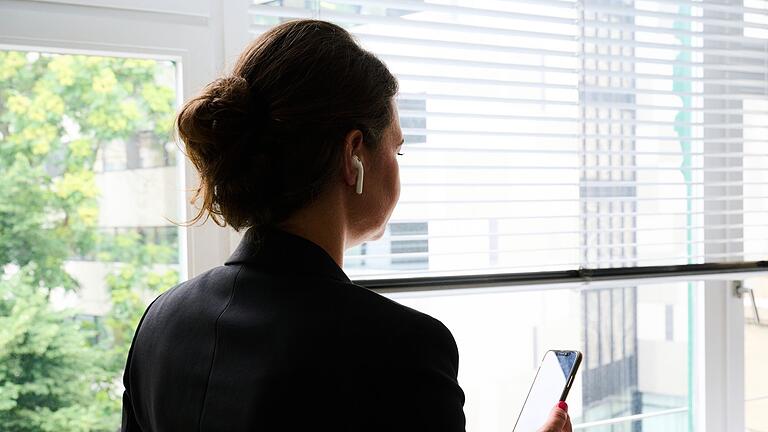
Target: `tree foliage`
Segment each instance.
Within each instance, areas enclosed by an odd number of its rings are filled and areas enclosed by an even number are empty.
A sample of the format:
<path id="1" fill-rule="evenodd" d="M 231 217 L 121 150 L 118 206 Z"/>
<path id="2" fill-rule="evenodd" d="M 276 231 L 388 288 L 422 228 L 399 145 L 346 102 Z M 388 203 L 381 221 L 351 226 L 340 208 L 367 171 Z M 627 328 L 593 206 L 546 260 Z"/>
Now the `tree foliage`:
<path id="1" fill-rule="evenodd" d="M 23 431 L 74 431 L 113 430 L 115 416 L 109 402 L 112 373 L 98 364 L 99 353 L 88 340 L 94 334 L 75 321 L 69 312 L 51 310 L 47 294 L 36 287 L 34 265 L 30 265 L 0 282 L 0 291 L 4 297 L 0 303 L 0 422 L 4 430 Z"/>
<path id="2" fill-rule="evenodd" d="M 172 87 L 157 82 L 161 71 L 156 61 L 74 55 L 57 55 L 0 50 L 0 424 L 5 431 L 82 431 L 115 430 L 119 422 L 120 379 L 132 333 L 149 299 L 177 282 L 177 272 L 155 263 L 167 262 L 173 246 L 143 243 L 138 235 L 104 236 L 99 229 L 99 194 L 94 169 L 98 150 L 110 141 L 134 139 L 138 131 L 149 131 L 162 139 L 169 136 L 175 97 Z M 83 320 L 74 309 L 57 310 L 52 298 L 63 292 L 77 293 L 79 283 L 65 268 L 66 262 L 77 256 L 96 256 L 112 269 L 105 282 L 111 298 L 111 312 L 95 321 Z"/>

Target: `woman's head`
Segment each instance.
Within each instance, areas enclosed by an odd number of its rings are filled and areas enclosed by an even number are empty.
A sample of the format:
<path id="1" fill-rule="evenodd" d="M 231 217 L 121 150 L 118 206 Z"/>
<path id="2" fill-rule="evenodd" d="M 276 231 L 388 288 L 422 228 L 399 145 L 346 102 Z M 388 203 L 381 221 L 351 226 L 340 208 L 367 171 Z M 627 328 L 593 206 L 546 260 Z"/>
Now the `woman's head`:
<path id="1" fill-rule="evenodd" d="M 177 117 L 177 127 L 188 156 L 200 173 L 201 182 L 193 201 L 202 200 L 202 205 L 193 222 L 209 215 L 219 224 L 228 224 L 237 230 L 252 226 L 261 227 L 279 224 L 319 196 L 333 179 L 340 175 L 344 159 L 345 141 L 357 137 L 367 151 L 376 154 L 383 140 L 392 138 L 387 131 L 396 120 L 393 98 L 397 91 L 397 81 L 380 60 L 360 47 L 347 31 L 333 24 L 321 21 L 304 20 L 287 22 L 273 28 L 251 43 L 241 55 L 230 76 L 216 80 L 205 88 L 202 94 L 186 103 Z"/>

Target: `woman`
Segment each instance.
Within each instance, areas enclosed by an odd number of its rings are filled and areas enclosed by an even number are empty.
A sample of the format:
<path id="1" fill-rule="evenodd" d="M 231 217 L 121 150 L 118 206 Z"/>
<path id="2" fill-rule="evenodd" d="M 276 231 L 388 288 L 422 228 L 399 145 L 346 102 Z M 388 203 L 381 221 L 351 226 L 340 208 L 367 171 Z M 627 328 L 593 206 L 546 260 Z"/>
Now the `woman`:
<path id="1" fill-rule="evenodd" d="M 193 222 L 209 216 L 219 223 L 248 231 L 229 261 L 164 293 L 150 305 L 137 329 L 124 374 L 123 431 L 170 431 L 213 430 L 464 431 L 463 393 L 457 382 L 458 351 L 451 333 L 441 322 L 351 283 L 341 269 L 344 249 L 381 236 L 399 196 L 398 156 L 404 143 L 394 99 L 398 84 L 382 62 L 361 48 L 344 29 L 326 22 L 305 20 L 280 24 L 253 42 L 240 57 L 231 76 L 214 81 L 200 95 L 186 103 L 177 117 L 177 129 L 202 180 L 194 200 L 202 199 L 202 207 Z M 564 410 L 556 407 L 544 431 L 570 431 L 570 422 Z"/>

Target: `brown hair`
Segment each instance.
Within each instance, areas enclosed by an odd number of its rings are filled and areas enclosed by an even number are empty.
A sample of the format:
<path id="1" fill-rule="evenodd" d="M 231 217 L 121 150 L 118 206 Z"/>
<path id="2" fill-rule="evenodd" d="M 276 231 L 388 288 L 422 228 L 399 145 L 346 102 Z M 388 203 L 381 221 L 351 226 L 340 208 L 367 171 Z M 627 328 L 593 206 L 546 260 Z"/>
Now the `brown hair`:
<path id="1" fill-rule="evenodd" d="M 177 133 L 185 145 L 187 155 L 199 172 L 201 181 L 191 201 L 202 199 L 202 205 L 190 224 L 209 216 L 220 226 L 227 224 L 236 229 L 269 226 L 281 222 L 316 198 L 340 167 L 344 138 L 350 130 L 360 129 L 366 144 L 375 147 L 392 119 L 391 99 L 397 92 L 397 81 L 382 62 L 369 52 L 362 49 L 348 32 L 337 25 L 318 20 L 300 20 L 283 23 L 271 29 L 252 42 L 240 56 L 230 76 L 220 78 L 208 85 L 201 94 L 185 104 L 176 118 Z"/>

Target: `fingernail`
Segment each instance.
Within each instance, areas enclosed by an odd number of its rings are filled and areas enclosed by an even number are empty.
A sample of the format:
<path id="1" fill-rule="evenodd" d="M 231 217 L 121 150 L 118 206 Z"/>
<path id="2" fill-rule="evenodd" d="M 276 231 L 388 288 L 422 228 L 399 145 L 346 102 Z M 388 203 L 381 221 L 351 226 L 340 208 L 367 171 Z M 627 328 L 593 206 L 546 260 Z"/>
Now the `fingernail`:
<path id="1" fill-rule="evenodd" d="M 564 401 L 559 401 L 557 405 L 559 408 L 567 412 L 568 410 L 568 406 L 566 402 Z"/>

